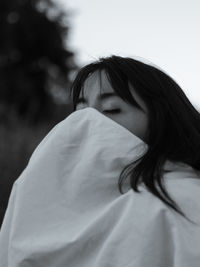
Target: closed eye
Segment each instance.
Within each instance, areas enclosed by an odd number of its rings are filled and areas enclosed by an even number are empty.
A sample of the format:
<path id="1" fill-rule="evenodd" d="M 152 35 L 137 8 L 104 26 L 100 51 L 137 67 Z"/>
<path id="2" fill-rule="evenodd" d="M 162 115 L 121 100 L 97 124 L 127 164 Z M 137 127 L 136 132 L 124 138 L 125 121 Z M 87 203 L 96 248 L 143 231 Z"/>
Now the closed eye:
<path id="1" fill-rule="evenodd" d="M 118 113 L 122 110 L 118 109 L 114 109 L 112 110 L 105 110 L 102 112 L 109 113 Z"/>

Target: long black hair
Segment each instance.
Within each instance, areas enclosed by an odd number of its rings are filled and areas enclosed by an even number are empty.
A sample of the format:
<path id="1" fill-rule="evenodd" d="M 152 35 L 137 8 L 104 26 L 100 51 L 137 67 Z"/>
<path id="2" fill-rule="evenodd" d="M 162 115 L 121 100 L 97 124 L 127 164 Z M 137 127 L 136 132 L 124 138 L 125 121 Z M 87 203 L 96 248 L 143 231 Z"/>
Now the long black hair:
<path id="1" fill-rule="evenodd" d="M 170 196 L 166 190 L 162 180 L 163 176 L 163 166 L 167 159 L 173 162 L 182 162 L 191 166 L 198 171 L 200 170 L 200 114 L 193 106 L 179 85 L 167 74 L 156 67 L 129 57 L 122 57 L 113 55 L 109 57 L 103 57 L 96 61 L 85 66 L 79 70 L 70 88 L 70 98 L 72 93 L 73 111 L 75 111 L 78 98 L 85 81 L 89 75 L 96 71 L 104 70 L 114 91 L 125 101 L 131 104 L 136 103 L 132 97 L 128 83 L 130 83 L 138 94 L 146 103 L 148 110 L 148 134 L 147 139 L 148 149 L 146 153 L 141 157 L 124 168 L 121 173 L 118 182 L 119 190 L 122 195 L 122 181 L 130 174 L 130 185 L 135 192 L 139 192 L 138 187 L 139 180 L 140 178 L 148 190 L 167 205 L 185 217 L 185 215 Z M 156 183 L 161 191 L 156 187 Z M 135 166 L 136 161 L 139 163 Z"/>

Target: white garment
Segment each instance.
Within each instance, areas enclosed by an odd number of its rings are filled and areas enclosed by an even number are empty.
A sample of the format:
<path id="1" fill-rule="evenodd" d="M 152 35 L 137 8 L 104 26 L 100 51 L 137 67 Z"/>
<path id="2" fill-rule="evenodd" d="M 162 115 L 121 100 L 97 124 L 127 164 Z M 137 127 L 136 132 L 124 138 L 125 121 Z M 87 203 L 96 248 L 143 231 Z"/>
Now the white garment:
<path id="1" fill-rule="evenodd" d="M 123 168 L 146 151 L 148 145 L 125 128 L 91 107 L 73 113 L 54 127 L 34 151 L 27 166 L 13 186 L 0 234 L 0 267 L 7 267 L 200 267 L 200 180 L 198 174 L 190 166 L 183 164 L 174 164 L 167 162 L 165 166 L 166 171 L 165 178 L 168 192 L 189 218 L 197 222 L 199 226 L 193 225 L 183 217 L 171 209 L 147 190 L 143 184 L 138 185 L 141 193 L 136 193 L 130 188 L 128 178 L 125 183 L 124 194 L 120 194 L 118 187 L 118 178 Z"/>

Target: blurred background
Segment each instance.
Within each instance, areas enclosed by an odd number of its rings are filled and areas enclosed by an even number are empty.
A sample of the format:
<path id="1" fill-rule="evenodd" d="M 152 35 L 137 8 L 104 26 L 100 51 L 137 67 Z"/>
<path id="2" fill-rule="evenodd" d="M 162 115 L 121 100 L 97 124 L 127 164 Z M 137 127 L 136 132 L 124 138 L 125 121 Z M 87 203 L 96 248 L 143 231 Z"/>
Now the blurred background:
<path id="1" fill-rule="evenodd" d="M 196 109 L 200 111 L 200 70 L 199 66 L 200 58 L 200 35 L 199 31 L 200 23 L 200 2 L 196 0 L 170 0 L 166 1 L 154 0 L 100 0 L 0 0 L 0 7 L 0 140 L 0 227 L 4 216 L 13 183 L 25 168 L 32 153 L 36 147 L 50 130 L 59 122 L 68 116 L 72 111 L 72 104 L 69 95 L 69 88 L 78 69 L 84 65 L 103 56 L 109 56 L 113 54 L 121 56 L 128 56 L 157 65 L 175 79 L 182 88 Z"/>

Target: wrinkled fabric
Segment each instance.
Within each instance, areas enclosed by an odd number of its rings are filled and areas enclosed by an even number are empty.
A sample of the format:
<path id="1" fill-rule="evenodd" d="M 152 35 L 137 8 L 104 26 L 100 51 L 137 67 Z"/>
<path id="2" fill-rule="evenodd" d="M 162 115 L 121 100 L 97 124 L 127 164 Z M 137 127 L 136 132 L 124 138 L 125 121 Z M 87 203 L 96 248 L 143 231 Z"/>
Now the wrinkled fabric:
<path id="1" fill-rule="evenodd" d="M 200 180 L 199 173 L 189 166 L 182 163 L 174 163 L 167 161 L 164 167 L 164 180 L 168 191 L 170 195 L 189 218 L 198 224 L 194 225 L 166 205 L 162 201 L 147 190 L 143 183 L 139 184 L 140 193 L 134 192 L 130 186 L 130 181 L 126 179 L 122 188 L 124 194 L 119 193 L 118 182 L 121 171 L 129 164 L 144 154 L 148 147 L 141 139 L 119 124 L 92 108 L 85 109 L 74 112 L 54 127 L 36 148 L 24 170 L 13 185 L 8 205 L 0 233 L 0 267 L 11 267 L 200 267 Z"/>

